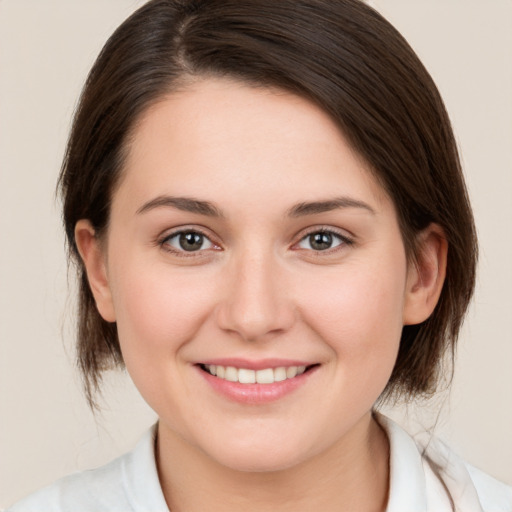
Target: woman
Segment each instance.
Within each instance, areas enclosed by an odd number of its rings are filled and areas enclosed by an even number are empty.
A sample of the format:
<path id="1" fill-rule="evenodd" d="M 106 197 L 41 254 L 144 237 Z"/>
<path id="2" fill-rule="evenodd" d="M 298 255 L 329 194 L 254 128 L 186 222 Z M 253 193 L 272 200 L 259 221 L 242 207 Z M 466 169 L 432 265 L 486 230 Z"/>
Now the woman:
<path id="1" fill-rule="evenodd" d="M 79 355 L 90 403 L 100 386 L 102 369 L 124 364 L 144 398 L 159 416 L 158 424 L 133 452 L 98 470 L 69 477 L 23 501 L 12 510 L 259 510 L 417 510 L 511 510 L 511 489 L 470 468 L 437 443 L 420 449 L 393 423 L 373 411 L 377 401 L 433 394 L 437 386 L 444 352 L 452 350 L 474 285 L 476 246 L 473 222 L 449 121 L 434 83 L 403 39 L 379 15 L 359 1 L 151 1 L 127 20 L 108 41 L 90 75 L 76 116 L 61 177 L 66 233 L 81 276 L 79 334 Z"/>

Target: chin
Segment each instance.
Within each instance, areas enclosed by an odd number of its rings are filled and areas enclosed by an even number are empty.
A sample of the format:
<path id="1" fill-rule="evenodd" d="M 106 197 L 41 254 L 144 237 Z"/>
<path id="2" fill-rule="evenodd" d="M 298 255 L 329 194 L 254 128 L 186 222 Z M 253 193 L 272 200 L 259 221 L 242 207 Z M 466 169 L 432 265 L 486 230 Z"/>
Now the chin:
<path id="1" fill-rule="evenodd" d="M 210 456 L 222 465 L 234 471 L 258 473 L 283 471 L 298 465 L 310 456 L 303 443 L 291 443 L 287 440 L 279 439 L 271 443 L 267 440 L 260 443 L 254 440 L 243 443 L 225 444 L 218 449 L 210 452 Z"/>
<path id="2" fill-rule="evenodd" d="M 286 455 L 280 456 L 272 453 L 272 456 L 259 454 L 241 454 L 239 453 L 231 457 L 224 455 L 223 460 L 219 462 L 228 468 L 234 471 L 250 473 L 267 473 L 283 471 L 299 465 L 301 461 L 297 456 L 292 456 Z"/>

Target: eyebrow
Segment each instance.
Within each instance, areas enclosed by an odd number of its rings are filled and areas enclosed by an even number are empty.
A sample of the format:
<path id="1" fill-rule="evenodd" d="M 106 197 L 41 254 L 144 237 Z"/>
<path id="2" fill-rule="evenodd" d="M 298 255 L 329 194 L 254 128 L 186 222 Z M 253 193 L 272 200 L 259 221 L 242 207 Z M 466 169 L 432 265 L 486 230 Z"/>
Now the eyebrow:
<path id="1" fill-rule="evenodd" d="M 292 207 L 287 213 L 288 216 L 293 217 L 299 217 L 327 212 L 344 208 L 356 208 L 365 210 L 374 215 L 376 215 L 376 211 L 368 204 L 362 201 L 348 197 L 339 197 L 323 201 L 303 202 Z"/>
<path id="2" fill-rule="evenodd" d="M 182 211 L 218 218 L 224 218 L 223 213 L 214 205 L 211 202 L 188 197 L 178 197 L 163 195 L 155 198 L 147 202 L 137 210 L 136 214 L 141 214 L 154 209 L 164 207 L 170 207 L 178 209 Z M 299 203 L 288 210 L 286 215 L 290 217 L 299 217 L 323 213 L 344 208 L 357 208 L 365 210 L 374 215 L 376 214 L 375 210 L 365 202 L 348 197 L 340 197 L 321 201 L 303 202 Z"/>
<path id="3" fill-rule="evenodd" d="M 145 203 L 142 207 L 137 210 L 136 214 L 141 214 L 154 209 L 162 207 L 172 207 L 182 211 L 213 217 L 219 218 L 223 216 L 219 209 L 215 207 L 212 203 L 205 201 L 187 197 L 175 197 L 166 195 L 164 196 L 159 196 Z"/>

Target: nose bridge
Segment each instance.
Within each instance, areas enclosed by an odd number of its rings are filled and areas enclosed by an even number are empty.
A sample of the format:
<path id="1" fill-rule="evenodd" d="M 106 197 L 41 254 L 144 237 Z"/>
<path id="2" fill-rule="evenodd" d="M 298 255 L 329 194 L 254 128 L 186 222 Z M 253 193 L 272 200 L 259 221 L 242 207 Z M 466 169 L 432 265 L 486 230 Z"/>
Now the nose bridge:
<path id="1" fill-rule="evenodd" d="M 293 322 L 294 314 L 292 305 L 286 296 L 286 286 L 284 286 L 284 271 L 276 256 L 270 248 L 251 249 L 248 247 L 239 254 L 233 257 L 230 263 L 229 274 L 225 298 L 220 305 L 219 316 L 219 324 L 223 329 L 237 332 L 244 340 L 255 341 L 268 335 L 286 331 Z"/>

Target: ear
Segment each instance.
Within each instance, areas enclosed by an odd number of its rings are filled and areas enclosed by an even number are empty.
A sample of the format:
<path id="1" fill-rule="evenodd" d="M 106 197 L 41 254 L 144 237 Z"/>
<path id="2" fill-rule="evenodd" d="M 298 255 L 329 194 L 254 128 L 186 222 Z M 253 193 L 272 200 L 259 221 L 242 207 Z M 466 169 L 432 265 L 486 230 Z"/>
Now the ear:
<path id="1" fill-rule="evenodd" d="M 409 264 L 406 287 L 403 317 L 403 325 L 412 325 L 421 323 L 431 315 L 439 299 L 445 279 L 447 260 L 448 244 L 443 230 L 439 225 L 432 223 L 418 235 L 416 242 L 417 252 L 416 259 Z"/>
<path id="2" fill-rule="evenodd" d="M 115 315 L 110 287 L 109 284 L 106 265 L 106 257 L 104 250 L 100 241 L 96 235 L 95 231 L 89 220 L 81 219 L 76 223 L 75 230 L 75 239 L 77 247 L 85 267 L 89 284 L 95 300 L 98 311 L 104 320 L 108 322 L 115 322 Z"/>

